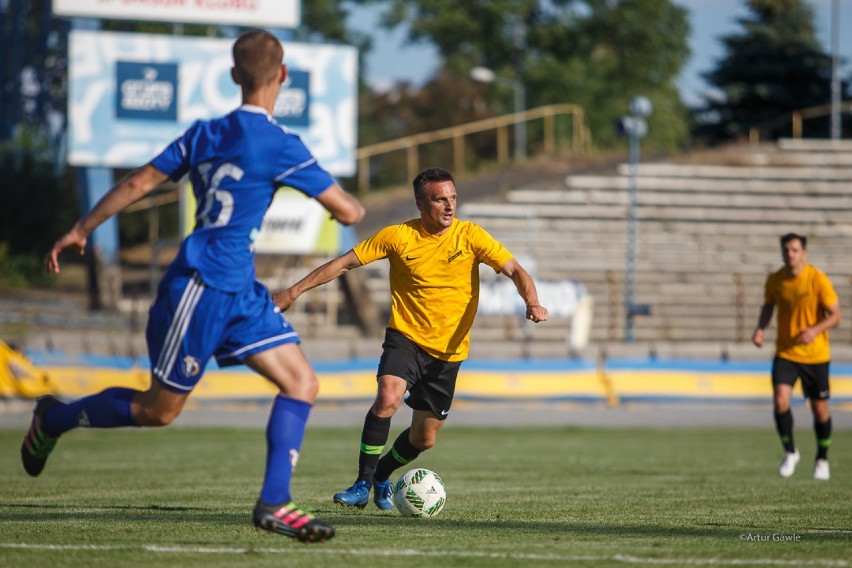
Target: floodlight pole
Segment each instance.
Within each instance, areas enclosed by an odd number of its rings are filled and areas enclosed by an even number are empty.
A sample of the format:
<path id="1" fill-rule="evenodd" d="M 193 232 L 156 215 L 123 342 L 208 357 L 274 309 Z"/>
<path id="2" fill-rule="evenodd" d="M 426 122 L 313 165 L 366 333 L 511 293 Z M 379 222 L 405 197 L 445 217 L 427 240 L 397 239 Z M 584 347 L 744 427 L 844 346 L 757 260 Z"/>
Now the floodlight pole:
<path id="1" fill-rule="evenodd" d="M 830 131 L 832 140 L 839 140 L 841 136 L 840 103 L 840 86 L 838 62 L 839 56 L 839 23 L 840 17 L 839 0 L 832 0 L 832 30 L 831 34 L 832 38 L 832 66 L 831 89 L 831 112 Z"/>
<path id="2" fill-rule="evenodd" d="M 520 115 L 526 108 L 526 97 L 525 86 L 521 81 L 504 77 L 497 76 L 492 69 L 482 67 L 476 67 L 470 70 L 470 77 L 478 82 L 501 84 L 511 87 L 513 90 L 513 111 L 515 115 L 514 127 L 515 137 L 515 156 L 516 160 L 521 161 L 525 160 L 527 156 L 527 142 L 526 123 Z"/>
<path id="3" fill-rule="evenodd" d="M 639 153 L 639 136 L 634 125 L 629 131 L 629 165 L 628 188 L 628 216 L 627 239 L 626 267 L 625 302 L 625 341 L 631 344 L 634 340 L 633 324 L 635 300 L 635 263 L 637 232 L 637 184 Z"/>
<path id="4" fill-rule="evenodd" d="M 652 112 L 652 104 L 645 96 L 637 96 L 630 100 L 630 116 L 622 118 L 622 123 L 629 138 L 629 158 L 627 231 L 626 270 L 625 295 L 625 341 L 632 344 L 634 340 L 633 318 L 638 314 L 637 306 L 635 302 L 635 273 L 638 224 L 637 207 L 637 196 L 638 192 L 637 183 L 640 145 L 639 141 L 647 132 L 647 125 L 645 120 Z M 643 314 L 648 309 L 643 305 Z"/>
<path id="5" fill-rule="evenodd" d="M 526 106 L 526 96 L 524 84 L 517 80 L 511 80 L 513 91 L 513 101 L 514 105 L 515 121 L 514 125 L 516 142 L 515 147 L 515 154 L 516 160 L 521 161 L 525 160 L 527 156 L 527 136 L 525 120 L 520 116 Z"/>

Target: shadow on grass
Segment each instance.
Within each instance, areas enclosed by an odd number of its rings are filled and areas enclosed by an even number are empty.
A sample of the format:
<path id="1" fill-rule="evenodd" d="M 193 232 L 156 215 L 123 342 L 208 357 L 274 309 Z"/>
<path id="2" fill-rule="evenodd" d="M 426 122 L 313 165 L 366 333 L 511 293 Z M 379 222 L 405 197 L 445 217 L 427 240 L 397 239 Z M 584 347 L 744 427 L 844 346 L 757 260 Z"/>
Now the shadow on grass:
<path id="1" fill-rule="evenodd" d="M 0 503 L 0 516 L 6 522 L 40 523 L 49 522 L 78 523 L 113 523 L 118 515 L 123 523 L 143 522 L 186 523 L 245 524 L 251 515 L 251 507 L 241 514 L 208 507 L 173 506 L 156 504 L 144 505 L 90 505 L 56 504 Z"/>
<path id="2" fill-rule="evenodd" d="M 183 511 L 202 510 L 205 508 L 197 507 L 180 507 L 157 505 L 140 506 L 128 505 L 94 506 L 64 505 L 60 504 L 0 503 L 0 508 L 8 507 L 11 508 L 52 510 L 50 509 L 67 510 L 71 509 L 78 510 L 120 510 L 124 511 L 129 510 L 175 511 Z"/>
<path id="3" fill-rule="evenodd" d="M 626 518 L 623 523 L 582 521 L 571 520 L 533 521 L 504 519 L 482 520 L 423 519 L 405 518 L 392 514 L 372 513 L 335 514 L 329 510 L 321 515 L 323 519 L 335 526 L 339 534 L 344 534 L 347 528 L 358 529 L 369 527 L 378 531 L 408 529 L 414 530 L 418 525 L 437 531 L 472 535 L 478 532 L 484 533 L 497 540 L 523 540 L 525 533 L 536 539 L 549 535 L 555 540 L 563 537 L 578 536 L 587 537 L 591 540 L 616 537 L 630 537 L 674 539 L 717 539 L 740 541 L 743 534 L 766 535 L 796 533 L 811 542 L 849 542 L 852 537 L 852 529 L 845 527 L 813 527 L 803 531 L 781 531 L 768 527 L 752 526 L 748 527 L 714 522 L 704 522 L 682 527 L 635 524 L 629 524 Z"/>
<path id="4" fill-rule="evenodd" d="M 519 520 L 497 518 L 470 520 L 439 518 L 427 520 L 404 518 L 392 512 L 346 510 L 331 506 L 310 507 L 314 514 L 335 526 L 339 537 L 350 531 L 359 532 L 367 530 L 381 534 L 416 530 L 419 526 L 433 533 L 445 533 L 448 538 L 454 534 L 464 534 L 468 538 L 479 533 L 489 539 L 515 541 L 529 535 L 532 540 L 539 540 L 543 537 L 558 540 L 568 537 L 580 537 L 592 541 L 604 538 L 636 537 L 654 539 L 718 539 L 739 541 L 744 533 L 767 535 L 783 532 L 769 527 L 753 526 L 749 527 L 715 522 L 705 522 L 689 526 L 676 527 L 655 525 L 629 524 L 629 518 L 620 523 L 573 520 Z M 5 522 L 42 523 L 46 521 L 97 523 L 110 523 L 119 512 L 123 523 L 159 522 L 169 525 L 175 523 L 209 523 L 221 525 L 250 526 L 251 507 L 247 506 L 244 511 L 236 512 L 209 507 L 175 506 L 155 504 L 145 505 L 99 505 L 0 503 L 0 514 Z M 852 537 L 852 529 L 845 527 L 815 527 L 801 533 L 810 542 L 849 542 Z"/>

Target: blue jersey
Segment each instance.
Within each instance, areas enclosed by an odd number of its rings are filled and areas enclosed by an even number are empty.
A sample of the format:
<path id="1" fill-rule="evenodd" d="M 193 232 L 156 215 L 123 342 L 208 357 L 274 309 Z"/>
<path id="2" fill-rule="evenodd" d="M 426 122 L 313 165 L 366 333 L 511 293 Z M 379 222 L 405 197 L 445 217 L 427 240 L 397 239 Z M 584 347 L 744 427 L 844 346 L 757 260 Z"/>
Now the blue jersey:
<path id="1" fill-rule="evenodd" d="M 276 190 L 282 186 L 292 187 L 313 198 L 335 183 L 332 176 L 320 166 L 299 137 L 274 122 L 264 109 L 250 105 L 245 105 L 221 118 L 196 122 L 150 163 L 175 181 L 188 173 L 197 203 L 195 229 L 183 242 L 171 268 L 196 270 L 208 286 L 225 291 L 239 291 L 254 283 L 255 276 L 253 244 Z"/>

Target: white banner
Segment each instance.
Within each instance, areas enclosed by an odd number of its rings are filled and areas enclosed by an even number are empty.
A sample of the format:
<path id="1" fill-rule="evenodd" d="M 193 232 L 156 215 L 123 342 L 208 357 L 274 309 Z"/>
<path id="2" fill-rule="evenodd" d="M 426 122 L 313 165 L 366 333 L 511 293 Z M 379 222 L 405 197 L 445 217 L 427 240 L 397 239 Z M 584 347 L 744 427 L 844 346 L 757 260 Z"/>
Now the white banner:
<path id="1" fill-rule="evenodd" d="M 593 317 L 593 299 L 582 284 L 576 281 L 558 281 L 536 280 L 536 287 L 540 304 L 547 309 L 550 317 L 559 317 L 572 318 L 566 339 L 572 349 L 583 349 L 588 345 Z M 479 313 L 487 315 L 524 316 L 526 312 L 526 307 L 513 282 L 504 277 L 480 283 Z"/>
<path id="2" fill-rule="evenodd" d="M 278 192 L 264 218 L 260 233 L 255 241 L 255 251 L 259 253 L 300 254 L 311 254 L 315 251 L 324 219 L 328 217 L 326 210 L 316 200 L 307 198 L 291 190 Z"/>
<path id="3" fill-rule="evenodd" d="M 265 216 L 260 230 L 254 242 L 254 250 L 261 254 L 287 254 L 302 255 L 313 254 L 336 255 L 341 253 L 346 240 L 343 234 L 344 228 L 329 216 L 325 208 L 316 201 L 291 188 L 283 187 L 277 191 Z M 196 203 L 191 185 L 184 177 L 181 189 L 180 209 L 181 227 L 181 235 L 186 236 L 192 231 L 195 225 Z"/>
<path id="4" fill-rule="evenodd" d="M 178 22 L 270 27 L 275 28 L 295 28 L 300 25 L 301 15 L 301 0 L 53 0 L 53 11 L 57 16 Z"/>
<path id="5" fill-rule="evenodd" d="M 588 294 L 582 283 L 574 281 L 559 281 L 535 280 L 540 304 L 547 309 L 551 317 L 574 317 L 581 299 Z M 523 316 L 526 312 L 526 307 L 513 282 L 505 278 L 480 283 L 480 296 L 478 312 L 485 315 L 516 315 Z"/>

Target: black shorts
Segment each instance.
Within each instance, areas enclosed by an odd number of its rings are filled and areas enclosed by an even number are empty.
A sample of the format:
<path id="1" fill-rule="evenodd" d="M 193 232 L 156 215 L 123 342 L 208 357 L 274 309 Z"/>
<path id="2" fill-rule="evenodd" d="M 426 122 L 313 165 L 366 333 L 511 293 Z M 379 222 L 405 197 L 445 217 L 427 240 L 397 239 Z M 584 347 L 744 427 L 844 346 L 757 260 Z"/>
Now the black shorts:
<path id="1" fill-rule="evenodd" d="M 379 362 L 377 378 L 386 375 L 398 376 L 406 381 L 409 395 L 404 402 L 414 410 L 428 410 L 440 420 L 446 419 L 452 405 L 456 381 L 461 362 L 447 362 L 431 356 L 404 335 L 393 329 L 387 327 L 383 348 L 383 352 Z"/>
<path id="2" fill-rule="evenodd" d="M 772 374 L 772 385 L 783 384 L 793 387 L 797 379 L 801 379 L 803 392 L 806 398 L 820 400 L 826 400 L 830 399 L 829 376 L 829 362 L 814 364 L 797 363 L 777 356 L 773 359 Z"/>

